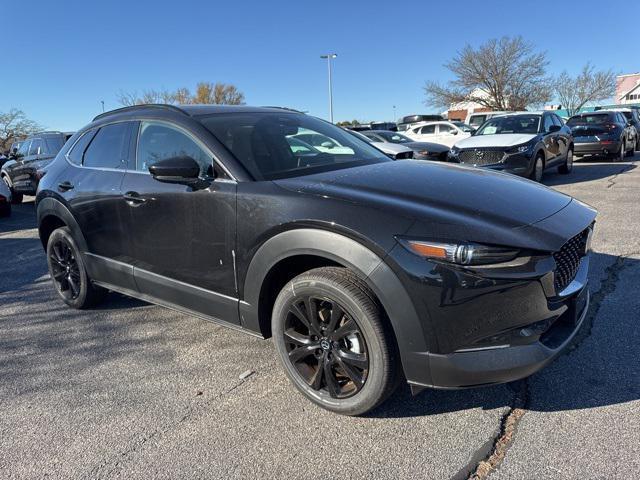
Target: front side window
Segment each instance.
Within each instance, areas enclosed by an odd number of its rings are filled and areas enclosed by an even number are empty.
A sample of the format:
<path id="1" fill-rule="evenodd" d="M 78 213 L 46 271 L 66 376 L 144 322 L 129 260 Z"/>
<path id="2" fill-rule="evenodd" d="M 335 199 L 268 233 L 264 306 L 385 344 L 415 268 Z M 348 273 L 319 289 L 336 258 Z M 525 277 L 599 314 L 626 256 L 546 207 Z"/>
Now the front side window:
<path id="1" fill-rule="evenodd" d="M 33 139 L 30 145 L 29 151 L 28 154 L 30 156 L 35 156 L 40 155 L 42 154 L 44 149 L 42 139 Z"/>
<path id="2" fill-rule="evenodd" d="M 541 119 L 540 115 L 514 115 L 510 116 L 500 116 L 494 117 L 485 122 L 475 135 L 513 134 L 515 133 L 522 134 L 537 134 L 538 132 Z"/>
<path id="3" fill-rule="evenodd" d="M 452 134 L 456 129 L 453 127 L 449 125 L 445 124 L 440 124 L 439 127 L 439 133 L 442 134 Z"/>
<path id="4" fill-rule="evenodd" d="M 84 167 L 114 169 L 125 168 L 127 155 L 127 151 L 129 136 L 129 124 L 125 122 L 103 126 L 99 129 L 86 150 L 84 154 L 83 163 Z"/>
<path id="5" fill-rule="evenodd" d="M 175 157 L 186 156 L 193 158 L 200 166 L 202 175 L 212 176 L 213 170 L 213 157 L 191 137 L 177 127 L 165 123 L 149 122 L 142 122 L 139 135 L 137 152 L 136 169 L 140 171 L 147 171 L 150 166 L 159 161 Z"/>
<path id="6" fill-rule="evenodd" d="M 544 132 L 550 132 L 551 128 L 553 125 L 553 121 L 550 115 L 546 115 L 543 117 L 544 121 Z"/>
<path id="7" fill-rule="evenodd" d="M 29 149 L 31 144 L 31 140 L 25 140 L 20 146 L 16 154 L 17 157 L 20 158 L 24 157 L 28 155 Z"/>
<path id="8" fill-rule="evenodd" d="M 256 180 L 267 180 L 305 175 L 314 173 L 382 162 L 391 160 L 359 137 L 327 122 L 303 114 L 272 112 L 249 112 L 206 115 L 199 117 L 202 123 L 234 156 Z"/>

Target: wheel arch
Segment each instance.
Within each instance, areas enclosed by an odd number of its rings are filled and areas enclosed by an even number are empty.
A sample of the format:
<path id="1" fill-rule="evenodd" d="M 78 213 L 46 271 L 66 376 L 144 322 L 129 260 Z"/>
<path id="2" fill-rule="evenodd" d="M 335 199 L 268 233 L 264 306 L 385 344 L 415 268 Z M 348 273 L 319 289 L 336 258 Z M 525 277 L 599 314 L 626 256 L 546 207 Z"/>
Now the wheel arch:
<path id="1" fill-rule="evenodd" d="M 397 344 L 405 374 L 408 378 L 413 368 L 427 369 L 426 361 L 416 365 L 416 352 L 425 352 L 429 350 L 422 323 L 406 290 L 397 276 L 381 257 L 359 242 L 335 232 L 304 228 L 300 228 L 281 233 L 266 241 L 256 252 L 249 265 L 244 283 L 244 299 L 240 301 L 239 312 L 243 327 L 261 333 L 265 338 L 271 335 L 271 298 L 275 299 L 271 281 L 274 275 L 289 262 L 304 262 L 296 267 L 306 266 L 305 261 L 312 267 L 333 265 L 348 268 L 362 278 L 373 291 L 384 310 Z M 282 286 L 290 279 L 307 270 L 298 268 L 290 272 Z"/>
<path id="2" fill-rule="evenodd" d="M 70 229 L 74 239 L 82 252 L 87 252 L 87 245 L 79 225 L 67 207 L 58 200 L 51 197 L 47 197 L 38 201 L 37 212 L 37 217 L 39 236 L 44 249 L 46 250 L 48 239 L 52 232 L 58 227 L 66 226 Z"/>

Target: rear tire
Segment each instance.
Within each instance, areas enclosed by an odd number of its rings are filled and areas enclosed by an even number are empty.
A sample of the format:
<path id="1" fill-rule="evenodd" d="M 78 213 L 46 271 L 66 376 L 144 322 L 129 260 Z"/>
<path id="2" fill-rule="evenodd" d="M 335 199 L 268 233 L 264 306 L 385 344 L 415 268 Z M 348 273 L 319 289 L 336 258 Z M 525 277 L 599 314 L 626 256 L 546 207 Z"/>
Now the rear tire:
<path id="1" fill-rule="evenodd" d="M 345 268 L 325 267 L 311 270 L 296 277 L 283 288 L 275 301 L 272 317 L 272 332 L 280 362 L 292 383 L 309 400 L 327 410 L 344 415 L 361 415 L 373 409 L 385 400 L 395 389 L 399 375 L 395 342 L 388 326 L 385 322 L 383 309 L 365 282 Z"/>
<path id="2" fill-rule="evenodd" d="M 14 204 L 18 204 L 22 203 L 23 199 L 23 194 L 15 192 L 11 186 L 6 176 L 3 176 L 2 179 L 9 189 L 11 193 L 11 203 Z"/>
<path id="3" fill-rule="evenodd" d="M 107 291 L 92 284 L 85 267 L 81 253 L 68 227 L 60 227 L 52 232 L 47 242 L 47 261 L 50 275 L 57 293 L 66 304 L 75 309 L 85 309 L 100 302 Z"/>
<path id="4" fill-rule="evenodd" d="M 627 150 L 625 150 L 625 156 L 628 157 L 632 157 L 634 154 L 635 148 L 635 144 L 637 142 L 634 142 L 634 144 Z"/>
<path id="5" fill-rule="evenodd" d="M 558 167 L 558 172 L 561 174 L 568 174 L 572 171 L 573 165 L 573 151 L 574 150 L 570 149 L 567 152 L 567 156 L 566 160 L 564 164 Z"/>

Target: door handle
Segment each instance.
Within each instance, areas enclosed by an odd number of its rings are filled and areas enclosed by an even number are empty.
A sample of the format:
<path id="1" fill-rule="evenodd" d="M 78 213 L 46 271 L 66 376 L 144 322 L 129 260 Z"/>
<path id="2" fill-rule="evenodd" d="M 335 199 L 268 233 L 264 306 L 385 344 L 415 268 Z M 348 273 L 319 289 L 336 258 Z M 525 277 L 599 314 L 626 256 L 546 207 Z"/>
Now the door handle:
<path id="1" fill-rule="evenodd" d="M 146 199 L 140 197 L 139 193 L 130 191 L 131 192 L 126 192 L 123 196 L 126 202 L 133 206 L 136 206 L 146 202 Z"/>
<path id="2" fill-rule="evenodd" d="M 58 184 L 58 186 L 59 190 L 64 192 L 70 190 L 74 188 L 74 186 L 71 182 L 67 181 L 64 181 Z"/>

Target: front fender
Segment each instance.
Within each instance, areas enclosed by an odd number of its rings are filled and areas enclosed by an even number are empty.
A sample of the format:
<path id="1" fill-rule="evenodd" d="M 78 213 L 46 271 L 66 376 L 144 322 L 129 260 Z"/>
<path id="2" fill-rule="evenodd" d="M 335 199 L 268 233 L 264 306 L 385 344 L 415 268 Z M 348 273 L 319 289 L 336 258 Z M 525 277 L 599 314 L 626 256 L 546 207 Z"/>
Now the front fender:
<path id="1" fill-rule="evenodd" d="M 408 380 L 415 368 L 426 369 L 428 365 L 418 352 L 425 352 L 429 350 L 423 322 L 419 317 L 407 292 L 395 273 L 379 256 L 363 245 L 352 239 L 334 232 L 315 229 L 300 228 L 283 232 L 266 241 L 257 251 L 249 265 L 244 286 L 244 298 L 239 305 L 239 314 L 243 327 L 257 332 L 261 331 L 258 310 L 261 289 L 264 281 L 273 267 L 280 261 L 286 258 L 298 255 L 316 255 L 336 262 L 350 269 L 363 278 L 374 292 L 385 310 L 390 321 L 398 346 L 403 367 Z M 430 378 L 430 373 L 422 371 L 421 378 Z"/>

